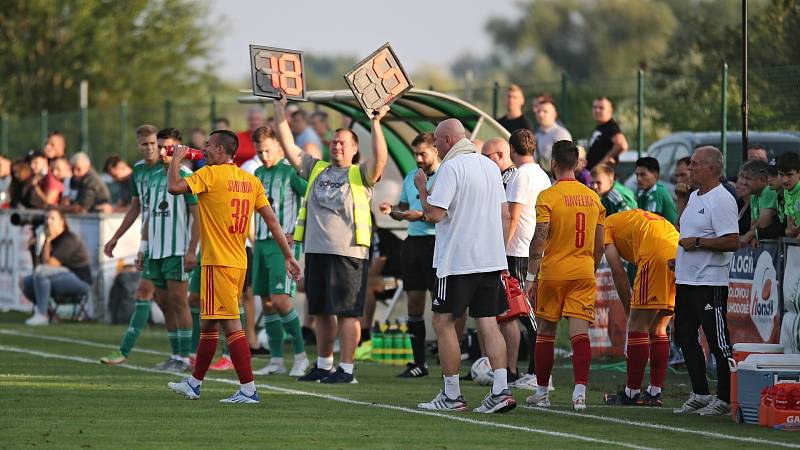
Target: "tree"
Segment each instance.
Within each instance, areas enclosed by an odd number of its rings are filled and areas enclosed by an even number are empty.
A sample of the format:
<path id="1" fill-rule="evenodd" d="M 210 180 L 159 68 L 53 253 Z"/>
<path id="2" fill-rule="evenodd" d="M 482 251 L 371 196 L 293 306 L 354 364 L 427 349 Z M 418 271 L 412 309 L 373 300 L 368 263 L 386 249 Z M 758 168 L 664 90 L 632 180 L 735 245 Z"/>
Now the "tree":
<path id="1" fill-rule="evenodd" d="M 91 107 L 116 106 L 121 99 L 130 99 L 139 104 L 159 105 L 166 98 L 180 99 L 205 93 L 216 81 L 210 67 L 200 65 L 211 56 L 213 35 L 219 30 L 219 23 L 205 23 L 208 12 L 207 3 L 188 0 L 129 0 L 122 2 L 95 0 L 5 0 L 0 11 L 0 50 L 4 63 L 0 68 L 0 110 L 17 115 L 37 114 L 40 110 L 65 111 L 77 109 L 80 80 L 89 80 Z"/>

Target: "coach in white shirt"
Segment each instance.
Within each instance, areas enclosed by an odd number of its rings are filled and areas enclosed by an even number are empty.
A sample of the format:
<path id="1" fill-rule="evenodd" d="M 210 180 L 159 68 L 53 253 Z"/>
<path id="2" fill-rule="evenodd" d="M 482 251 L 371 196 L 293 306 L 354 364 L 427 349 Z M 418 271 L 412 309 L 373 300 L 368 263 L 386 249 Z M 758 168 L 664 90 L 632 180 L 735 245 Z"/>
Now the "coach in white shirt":
<path id="1" fill-rule="evenodd" d="M 462 316 L 468 308 L 471 316 L 476 319 L 477 327 L 494 371 L 494 379 L 491 391 L 475 411 L 483 413 L 505 412 L 514 408 L 516 404 L 507 385 L 506 346 L 497 324 L 495 317 L 507 310 L 508 304 L 502 293 L 501 272 L 507 269 L 504 247 L 501 211 L 507 206 L 499 169 L 492 161 L 482 156 L 467 138 L 462 124 L 457 119 L 447 119 L 438 125 L 434 134 L 435 146 L 443 159 L 429 193 L 426 174 L 421 169 L 414 178 L 426 220 L 436 224 L 436 240 L 433 265 L 437 271 L 436 294 L 432 302 L 433 324 L 437 334 L 440 361 L 444 377 L 444 388 L 432 401 L 418 404 L 419 409 L 433 410 L 466 411 L 466 403 L 461 395 L 459 384 L 460 350 L 455 328 L 455 319 Z"/>
<path id="2" fill-rule="evenodd" d="M 701 415 L 730 415 L 730 372 L 727 360 L 732 353 L 726 319 L 729 276 L 729 265 L 733 252 L 738 249 L 738 210 L 735 200 L 719 181 L 723 168 L 722 154 L 716 147 L 700 147 L 693 153 L 689 167 L 691 185 L 697 188 L 690 196 L 687 204 L 680 218 L 680 239 L 675 268 L 676 281 L 675 336 L 685 358 L 692 385 L 692 392 L 689 398 L 675 413 L 697 413 Z M 706 373 L 705 357 L 698 341 L 698 329 L 701 325 L 710 348 L 716 359 L 718 381 L 716 397 L 710 395 Z"/>

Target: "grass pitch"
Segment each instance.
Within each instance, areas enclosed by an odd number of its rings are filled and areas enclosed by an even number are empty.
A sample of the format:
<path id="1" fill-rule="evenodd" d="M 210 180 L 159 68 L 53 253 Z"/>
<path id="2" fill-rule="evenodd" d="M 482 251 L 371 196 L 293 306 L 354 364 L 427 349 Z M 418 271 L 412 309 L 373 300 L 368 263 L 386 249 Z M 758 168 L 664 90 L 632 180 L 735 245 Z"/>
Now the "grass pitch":
<path id="1" fill-rule="evenodd" d="M 556 368 L 554 375 L 557 390 L 551 395 L 553 406 L 549 411 L 520 407 L 505 415 L 485 415 L 474 413 L 432 413 L 415 410 L 416 403 L 430 400 L 440 389 L 439 367 L 431 362 L 431 376 L 421 379 L 396 379 L 399 368 L 367 364 L 357 364 L 358 385 L 332 386 L 298 382 L 287 376 L 256 377 L 262 403 L 258 405 L 223 405 L 217 401 L 235 392 L 238 383 L 233 372 L 210 372 L 203 385 L 201 400 L 188 401 L 171 392 L 165 384 L 181 376 L 151 369 L 165 358 L 168 347 L 163 328 L 150 326 L 141 336 L 138 347 L 149 352 L 134 350 L 126 366 L 112 367 L 100 365 L 96 359 L 116 348 L 125 327 L 96 324 L 68 324 L 32 329 L 22 324 L 25 314 L 0 314 L 0 423 L 3 429 L 0 449 L 50 448 L 123 448 L 128 449 L 231 448 L 344 449 L 360 448 L 445 449 L 530 448 L 800 448 L 800 434 L 737 424 L 725 417 L 674 416 L 671 411 L 689 395 L 688 375 L 669 374 L 664 409 L 601 406 L 603 393 L 614 391 L 624 384 L 624 373 L 605 370 L 591 371 L 587 414 L 576 414 L 569 410 L 572 376 L 570 367 Z M 466 381 L 461 388 L 470 407 L 477 407 L 488 389 Z M 516 390 L 514 395 L 521 405 L 530 391 Z M 255 370 L 266 364 L 267 359 L 254 359 Z"/>

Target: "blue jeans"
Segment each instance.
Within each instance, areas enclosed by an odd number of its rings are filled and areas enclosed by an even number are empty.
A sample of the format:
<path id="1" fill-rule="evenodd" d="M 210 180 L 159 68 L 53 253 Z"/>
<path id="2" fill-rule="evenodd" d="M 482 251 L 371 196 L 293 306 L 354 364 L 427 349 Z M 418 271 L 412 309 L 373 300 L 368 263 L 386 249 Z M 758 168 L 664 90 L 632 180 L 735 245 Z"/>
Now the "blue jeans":
<path id="1" fill-rule="evenodd" d="M 51 296 L 74 296 L 85 295 L 89 293 L 91 287 L 68 269 L 64 267 L 57 267 L 45 265 L 38 266 L 33 274 L 25 277 L 23 280 L 23 292 L 28 299 L 34 301 L 37 311 L 42 314 L 46 314 Z"/>

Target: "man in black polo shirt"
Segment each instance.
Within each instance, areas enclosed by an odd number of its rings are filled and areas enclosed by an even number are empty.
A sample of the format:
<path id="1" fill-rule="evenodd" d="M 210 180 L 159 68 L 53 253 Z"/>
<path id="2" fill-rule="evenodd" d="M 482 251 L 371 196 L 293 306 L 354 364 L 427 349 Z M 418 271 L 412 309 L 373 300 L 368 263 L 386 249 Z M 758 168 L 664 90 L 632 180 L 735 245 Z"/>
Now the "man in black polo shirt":
<path id="1" fill-rule="evenodd" d="M 517 85 L 513 84 L 508 87 L 506 100 L 507 110 L 507 114 L 501 118 L 497 119 L 499 123 L 511 133 L 519 129 L 527 129 L 534 132 L 533 124 L 523 113 L 523 108 L 525 101 L 523 90 Z"/>
<path id="2" fill-rule="evenodd" d="M 597 125 L 590 139 L 589 144 L 587 168 L 591 170 L 596 164 L 603 163 L 615 164 L 620 154 L 628 150 L 628 143 L 619 126 L 613 118 L 613 103 L 606 97 L 601 96 L 595 99 L 592 106 L 592 115 Z"/>

